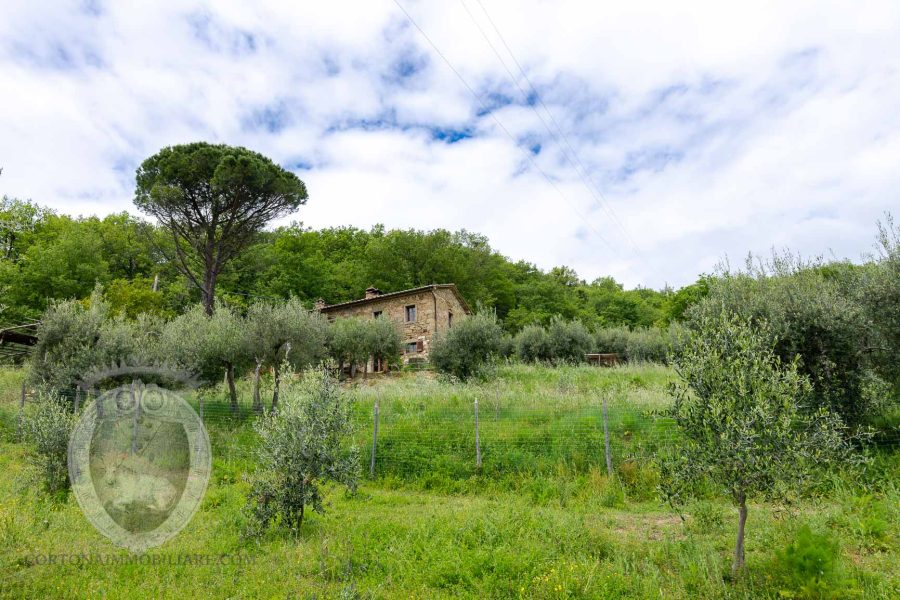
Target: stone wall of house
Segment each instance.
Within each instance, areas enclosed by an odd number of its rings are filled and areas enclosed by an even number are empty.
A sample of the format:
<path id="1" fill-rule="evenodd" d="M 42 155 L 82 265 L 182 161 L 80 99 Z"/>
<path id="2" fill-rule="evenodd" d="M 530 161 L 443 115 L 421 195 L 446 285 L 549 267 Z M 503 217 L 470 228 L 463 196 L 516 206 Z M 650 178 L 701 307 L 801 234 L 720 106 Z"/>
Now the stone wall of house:
<path id="1" fill-rule="evenodd" d="M 439 288 L 399 296 L 383 298 L 373 298 L 362 303 L 328 309 L 325 313 L 329 319 L 353 317 L 364 318 L 373 318 L 380 313 L 391 320 L 397 327 L 401 334 L 403 361 L 407 362 L 412 358 L 427 358 L 435 333 L 446 331 L 450 325 L 451 313 L 453 324 L 466 317 L 465 309 L 451 289 Z M 415 306 L 416 317 L 414 321 L 406 321 L 406 310 L 407 306 Z"/>

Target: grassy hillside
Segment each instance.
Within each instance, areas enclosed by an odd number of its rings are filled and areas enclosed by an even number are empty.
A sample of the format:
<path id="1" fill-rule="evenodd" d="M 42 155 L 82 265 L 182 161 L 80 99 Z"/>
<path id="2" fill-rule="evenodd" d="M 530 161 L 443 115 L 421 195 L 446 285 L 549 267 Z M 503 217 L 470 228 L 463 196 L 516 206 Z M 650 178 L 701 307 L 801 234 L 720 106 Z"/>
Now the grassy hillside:
<path id="1" fill-rule="evenodd" d="M 900 590 L 896 561 L 900 467 L 895 455 L 881 456 L 865 476 L 875 490 L 864 494 L 849 477 L 837 476 L 825 499 L 800 501 L 792 506 L 751 505 L 748 529 L 748 576 L 738 582 L 727 581 L 736 515 L 730 505 L 712 496 L 691 502 L 679 516 L 655 499 L 656 468 L 652 458 L 675 440 L 671 425 L 651 414 L 668 403 L 664 387 L 672 375 L 666 368 L 633 366 L 609 370 L 512 366 L 500 368 L 497 379 L 485 384 L 450 384 L 419 373 L 349 385 L 366 474 L 371 443 L 373 403 L 378 399 L 381 414 L 375 479 L 366 478 L 356 497 L 331 489 L 327 514 L 309 517 L 298 540 L 276 532 L 257 542 L 242 539 L 242 508 L 248 487 L 242 476 L 253 468 L 251 452 L 254 437 L 247 421 L 226 419 L 224 398 L 217 390 L 203 399 L 214 452 L 213 476 L 202 507 L 179 537 L 148 553 L 147 562 L 171 560 L 183 554 L 244 554 L 246 564 L 135 564 L 44 564 L 46 554 L 89 554 L 127 558 L 91 527 L 72 498 L 53 501 L 42 497 L 31 485 L 22 445 L 12 441 L 14 430 L 5 425 L 0 440 L 0 598 L 138 598 L 155 597 L 308 598 L 511 597 L 538 598 L 768 598 L 814 596 L 893 598 Z M 839 546 L 830 578 L 813 586 L 798 574 L 797 561 L 775 555 L 794 541 L 803 524 Z M 13 425 L 19 373 L 0 370 L 0 422 Z M 605 393 L 608 399 L 611 436 L 619 484 L 605 475 L 600 400 Z M 483 468 L 475 468 L 474 398 L 478 399 Z M 801 538 L 792 556 L 811 551 Z"/>

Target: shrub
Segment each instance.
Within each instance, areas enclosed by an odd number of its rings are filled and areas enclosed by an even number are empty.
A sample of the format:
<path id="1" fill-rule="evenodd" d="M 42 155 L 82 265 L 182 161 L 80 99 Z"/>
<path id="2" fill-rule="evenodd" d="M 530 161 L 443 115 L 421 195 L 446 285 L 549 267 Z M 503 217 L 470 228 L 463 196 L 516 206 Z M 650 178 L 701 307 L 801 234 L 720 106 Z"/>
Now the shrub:
<path id="1" fill-rule="evenodd" d="M 439 371 L 465 380 L 478 375 L 499 351 L 502 338 L 502 331 L 493 313 L 480 313 L 464 319 L 444 334 L 436 338 L 430 351 L 430 360 Z"/>
<path id="2" fill-rule="evenodd" d="M 725 517 L 723 509 L 719 504 L 706 500 L 701 500 L 695 504 L 691 513 L 692 519 L 689 523 L 689 528 L 698 533 L 717 533 L 725 526 Z"/>
<path id="3" fill-rule="evenodd" d="M 797 532 L 793 541 L 785 548 L 776 552 L 774 571 L 779 584 L 781 595 L 792 598 L 821 598 L 842 597 L 846 591 L 846 584 L 841 580 L 838 559 L 840 546 L 826 535 L 814 533 L 808 525 L 804 525 Z"/>
<path id="4" fill-rule="evenodd" d="M 286 385 L 278 412 L 268 412 L 253 425 L 261 438 L 257 453 L 257 470 L 251 479 L 251 493 L 248 506 L 250 519 L 249 534 L 260 535 L 272 524 L 281 524 L 296 533 L 302 525 L 307 505 L 321 514 L 324 510 L 320 484 L 328 480 L 344 484 L 351 492 L 355 492 L 359 469 L 359 454 L 356 448 L 348 445 L 347 439 L 351 431 L 349 404 L 334 379 L 323 369 L 316 369 L 306 373 L 300 382 Z"/>
<path id="5" fill-rule="evenodd" d="M 635 500 L 647 500 L 655 497 L 659 481 L 659 472 L 655 465 L 649 462 L 638 463 L 634 460 L 626 460 L 619 465 L 617 470 L 621 481 L 627 490 L 631 498 Z"/>
<path id="6" fill-rule="evenodd" d="M 527 326 L 517 335 L 515 340 L 518 357 L 525 362 L 536 362 L 549 361 L 551 358 L 551 352 L 549 336 L 544 328 L 535 324 Z"/>
<path id="7" fill-rule="evenodd" d="M 551 360 L 558 363 L 577 363 L 585 361 L 585 354 L 590 351 L 593 341 L 591 335 L 585 326 L 578 320 L 566 321 L 559 317 L 555 317 L 551 320 L 547 333 Z"/>
<path id="8" fill-rule="evenodd" d="M 68 488 L 69 484 L 67 465 L 69 439 L 77 420 L 77 416 L 65 406 L 60 398 L 41 391 L 37 403 L 27 411 L 22 422 L 22 430 L 23 438 L 29 447 L 28 462 L 35 470 L 43 488 L 49 493 L 53 494 Z"/>

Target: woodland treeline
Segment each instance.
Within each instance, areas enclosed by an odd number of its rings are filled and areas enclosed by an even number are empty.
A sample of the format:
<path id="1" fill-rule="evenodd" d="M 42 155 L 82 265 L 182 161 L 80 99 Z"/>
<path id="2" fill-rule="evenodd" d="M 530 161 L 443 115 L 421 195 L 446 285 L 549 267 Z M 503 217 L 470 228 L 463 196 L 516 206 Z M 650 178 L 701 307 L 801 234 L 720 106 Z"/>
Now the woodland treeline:
<path id="1" fill-rule="evenodd" d="M 554 316 L 578 320 L 589 327 L 663 327 L 682 318 L 686 308 L 708 293 L 708 277 L 678 290 L 626 289 L 609 276 L 587 283 L 568 267 L 557 267 L 545 272 L 529 262 L 511 260 L 492 249 L 486 236 L 465 231 L 388 230 L 379 224 L 368 230 L 346 227 L 315 230 L 296 224 L 259 233 L 255 242 L 223 268 L 216 291 L 217 298 L 241 311 L 259 299 L 275 300 L 296 297 L 309 307 L 319 296 L 329 303 L 359 298 L 370 285 L 389 292 L 434 283 L 454 282 L 472 306 L 493 307 L 504 330 L 514 333 L 531 324 L 548 325 Z M 0 326 L 38 318 L 53 300 L 88 298 L 99 282 L 113 311 L 131 317 L 145 312 L 168 318 L 184 312 L 201 297 L 171 261 L 173 243 L 169 231 L 125 212 L 102 217 L 68 217 L 34 203 L 3 197 L 0 210 Z"/>

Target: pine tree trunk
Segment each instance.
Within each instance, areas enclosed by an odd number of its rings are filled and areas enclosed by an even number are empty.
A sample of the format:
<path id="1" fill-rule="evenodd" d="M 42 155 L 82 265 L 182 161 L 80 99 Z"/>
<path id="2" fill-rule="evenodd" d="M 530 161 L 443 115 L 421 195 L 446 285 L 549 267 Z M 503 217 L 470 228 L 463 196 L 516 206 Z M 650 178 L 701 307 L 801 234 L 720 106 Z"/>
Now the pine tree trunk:
<path id="1" fill-rule="evenodd" d="M 743 570 L 745 561 L 744 543 L 745 535 L 745 526 L 747 515 L 746 499 L 744 493 L 738 494 L 739 512 L 739 524 L 734 556 L 734 560 L 732 568 L 732 577 L 737 576 L 739 572 Z"/>
<path id="2" fill-rule="evenodd" d="M 237 414 L 238 410 L 238 399 L 236 389 L 234 371 L 234 365 L 229 363 L 226 367 L 226 378 L 229 390 L 232 414 Z"/>
<path id="3" fill-rule="evenodd" d="M 260 394 L 260 374 L 262 366 L 262 362 L 258 360 L 254 371 L 252 399 L 254 413 L 261 414 L 263 410 L 263 407 Z"/>

